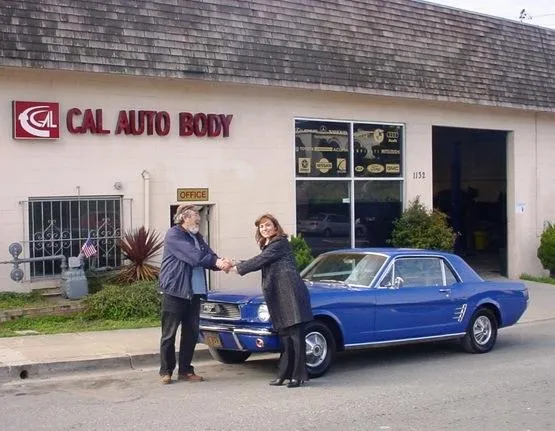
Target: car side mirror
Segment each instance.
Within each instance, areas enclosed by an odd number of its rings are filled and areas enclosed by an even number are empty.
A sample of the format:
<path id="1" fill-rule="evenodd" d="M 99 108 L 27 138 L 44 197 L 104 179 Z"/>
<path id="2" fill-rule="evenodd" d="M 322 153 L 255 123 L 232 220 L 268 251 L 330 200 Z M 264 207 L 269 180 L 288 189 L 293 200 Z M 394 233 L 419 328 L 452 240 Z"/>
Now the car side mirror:
<path id="1" fill-rule="evenodd" d="M 404 279 L 402 277 L 398 276 L 394 278 L 394 283 L 393 287 L 397 289 L 403 286 L 404 282 Z"/>

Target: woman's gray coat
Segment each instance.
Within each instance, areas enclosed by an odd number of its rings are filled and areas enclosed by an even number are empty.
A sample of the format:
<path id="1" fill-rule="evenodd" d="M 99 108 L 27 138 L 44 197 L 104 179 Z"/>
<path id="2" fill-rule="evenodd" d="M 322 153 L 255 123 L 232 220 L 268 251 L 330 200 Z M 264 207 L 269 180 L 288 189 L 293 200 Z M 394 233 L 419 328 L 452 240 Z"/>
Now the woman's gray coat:
<path id="1" fill-rule="evenodd" d="M 300 323 L 309 321 L 313 319 L 308 289 L 302 280 L 297 269 L 293 253 L 287 236 L 275 236 L 268 245 L 262 247 L 262 252 L 257 256 L 237 264 L 237 272 L 242 275 L 259 270 L 262 270 L 262 286 L 263 292 L 273 326 L 277 330 L 292 326 Z"/>

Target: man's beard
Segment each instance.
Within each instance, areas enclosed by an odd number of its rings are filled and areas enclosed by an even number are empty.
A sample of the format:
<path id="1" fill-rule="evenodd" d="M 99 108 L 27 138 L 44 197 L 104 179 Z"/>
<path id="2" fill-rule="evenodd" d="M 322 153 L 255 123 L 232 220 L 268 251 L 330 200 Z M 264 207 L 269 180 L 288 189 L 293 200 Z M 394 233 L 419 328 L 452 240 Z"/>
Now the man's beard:
<path id="1" fill-rule="evenodd" d="M 199 231 L 199 227 L 197 226 L 192 226 L 187 229 L 189 233 L 196 235 Z"/>

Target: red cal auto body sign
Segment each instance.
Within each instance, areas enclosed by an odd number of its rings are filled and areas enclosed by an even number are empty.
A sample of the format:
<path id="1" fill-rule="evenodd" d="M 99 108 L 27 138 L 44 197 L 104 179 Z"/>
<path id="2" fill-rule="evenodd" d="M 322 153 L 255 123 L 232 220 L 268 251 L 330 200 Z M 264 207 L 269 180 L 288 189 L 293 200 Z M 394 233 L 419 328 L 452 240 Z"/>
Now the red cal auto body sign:
<path id="1" fill-rule="evenodd" d="M 70 134 L 127 135 L 135 136 L 146 135 L 168 136 L 172 130 L 174 134 L 184 138 L 192 136 L 212 138 L 221 137 L 226 138 L 230 136 L 230 127 L 234 115 L 229 114 L 179 112 L 173 115 L 165 111 L 143 110 L 120 110 L 117 117 L 105 118 L 103 108 L 82 108 L 74 107 L 69 109 L 65 115 L 65 127 Z M 13 101 L 13 139 L 56 139 L 60 137 L 60 120 L 59 104 L 50 102 L 35 102 Z"/>
<path id="2" fill-rule="evenodd" d="M 14 101 L 12 104 L 13 128 L 13 139 L 56 139 L 60 137 L 59 128 L 59 104 L 50 102 L 36 102 Z"/>

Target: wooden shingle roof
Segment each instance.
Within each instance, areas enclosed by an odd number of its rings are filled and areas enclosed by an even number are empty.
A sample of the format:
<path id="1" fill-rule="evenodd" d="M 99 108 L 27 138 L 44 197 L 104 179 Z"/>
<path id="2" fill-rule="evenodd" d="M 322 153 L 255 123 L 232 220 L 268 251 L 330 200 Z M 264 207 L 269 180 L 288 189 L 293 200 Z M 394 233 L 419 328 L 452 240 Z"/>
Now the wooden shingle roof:
<path id="1" fill-rule="evenodd" d="M 550 111 L 555 111 L 555 31 L 522 23 L 457 10 L 413 0 L 88 0 L 0 0 L 0 66 L 179 78 L 342 91 Z"/>

